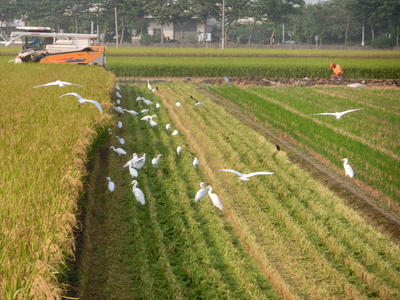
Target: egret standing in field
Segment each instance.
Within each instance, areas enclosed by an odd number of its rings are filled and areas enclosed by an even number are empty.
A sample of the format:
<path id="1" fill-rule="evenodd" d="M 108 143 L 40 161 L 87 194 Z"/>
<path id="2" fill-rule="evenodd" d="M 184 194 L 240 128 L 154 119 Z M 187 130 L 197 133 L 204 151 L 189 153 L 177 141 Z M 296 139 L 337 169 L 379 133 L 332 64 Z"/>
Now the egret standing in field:
<path id="1" fill-rule="evenodd" d="M 156 103 L 156 109 L 159 109 L 161 107 L 160 103 Z"/>
<path id="2" fill-rule="evenodd" d="M 126 151 L 124 149 L 120 148 L 116 148 L 113 146 L 111 146 L 110 149 L 111 149 L 119 155 L 121 161 L 121 155 L 126 155 Z"/>
<path id="3" fill-rule="evenodd" d="M 78 98 L 79 105 L 83 105 L 87 103 L 88 102 L 94 104 L 98 110 L 99 110 L 102 115 L 103 113 L 103 111 L 101 106 L 99 102 L 94 100 L 89 100 L 84 98 L 78 94 L 76 93 L 66 93 L 68 94 L 61 95 L 60 98 L 67 95 L 72 95 Z"/>
<path id="4" fill-rule="evenodd" d="M 180 102 L 176 102 L 176 106 L 179 107 L 181 106 L 181 103 Z"/>
<path id="5" fill-rule="evenodd" d="M 192 164 L 193 164 L 193 165 L 196 169 L 199 165 L 199 161 L 197 157 L 195 157 Z"/>
<path id="6" fill-rule="evenodd" d="M 132 164 L 136 162 L 139 158 L 137 153 L 133 153 L 132 158 L 133 159 L 130 159 L 126 164 L 125 163 L 123 167 L 125 168 L 126 167 L 131 165 L 129 164 Z"/>
<path id="7" fill-rule="evenodd" d="M 124 145 L 125 144 L 125 140 L 124 139 L 119 137 L 120 136 L 116 136 L 116 137 L 121 145 Z"/>
<path id="8" fill-rule="evenodd" d="M 160 154 L 158 156 L 152 159 L 152 163 L 153 167 L 157 167 L 160 159 L 160 158 L 164 155 Z"/>
<path id="9" fill-rule="evenodd" d="M 113 108 L 117 113 L 118 111 L 119 116 L 121 114 L 124 114 L 124 109 L 123 109 L 119 106 L 114 106 Z"/>
<path id="10" fill-rule="evenodd" d="M 230 169 L 221 169 L 218 171 L 230 172 L 235 174 L 239 176 L 238 178 L 243 181 L 247 181 L 251 180 L 249 178 L 253 176 L 260 175 L 271 175 L 275 173 L 273 172 L 265 172 L 263 171 L 259 172 L 255 172 L 247 174 L 244 174 L 238 171 Z"/>
<path id="11" fill-rule="evenodd" d="M 229 77 L 228 76 L 224 76 L 226 77 L 224 78 L 226 82 L 226 83 L 230 83 L 231 81 Z"/>
<path id="12" fill-rule="evenodd" d="M 354 109 L 341 112 L 330 113 L 326 113 L 310 114 L 313 115 L 331 115 L 335 116 L 337 120 L 340 120 L 342 116 L 348 113 L 364 109 L 365 108 L 361 108 L 359 109 Z"/>
<path id="13" fill-rule="evenodd" d="M 135 197 L 137 202 L 138 202 L 142 205 L 145 205 L 145 197 L 143 192 L 138 188 L 137 187 L 138 182 L 137 180 L 133 180 L 130 184 L 131 185 L 133 185 L 132 191 Z"/>
<path id="14" fill-rule="evenodd" d="M 180 146 L 178 146 L 176 150 L 178 157 L 182 152 L 182 147 Z"/>
<path id="15" fill-rule="evenodd" d="M 120 88 L 118 84 L 115 84 L 115 89 L 118 91 L 120 91 Z"/>
<path id="16" fill-rule="evenodd" d="M 195 202 L 197 202 L 201 200 L 207 193 L 208 191 L 204 182 L 201 182 L 200 185 L 201 189 L 197 191 L 196 195 L 195 196 Z"/>
<path id="17" fill-rule="evenodd" d="M 132 178 L 138 177 L 138 172 L 133 166 L 134 162 L 133 164 L 132 160 L 128 161 L 124 166 L 124 168 L 127 164 L 129 168 L 129 172 Z"/>
<path id="18" fill-rule="evenodd" d="M 166 130 L 170 130 L 171 126 L 170 124 L 166 124 Z"/>
<path id="19" fill-rule="evenodd" d="M 214 193 L 212 193 L 213 189 L 211 185 L 207 186 L 208 192 L 209 197 L 210 197 L 213 204 L 213 205 L 221 210 L 223 209 L 223 206 L 221 201 L 218 195 Z"/>
<path id="20" fill-rule="evenodd" d="M 81 85 L 75 84 L 63 81 L 57 80 L 56 81 L 41 85 L 36 86 L 32 87 L 35 88 L 47 86 L 52 86 L 56 85 L 57 87 L 57 85 L 62 88 L 63 87 L 67 85 L 70 85 L 80 87 L 84 87 Z"/>
<path id="21" fill-rule="evenodd" d="M 115 183 L 111 181 L 111 178 L 109 177 L 107 177 L 108 182 L 109 180 L 108 185 L 108 189 L 111 193 L 112 192 L 115 190 Z"/>
<path id="22" fill-rule="evenodd" d="M 179 134 L 178 130 L 174 130 L 171 135 L 172 136 L 178 135 Z"/>
<path id="23" fill-rule="evenodd" d="M 133 116 L 139 115 L 137 114 L 139 113 L 133 110 L 131 110 L 123 109 L 123 111 L 125 111 Z"/>
<path id="24" fill-rule="evenodd" d="M 121 128 L 123 127 L 123 123 L 120 121 L 118 121 L 117 124 L 118 128 L 122 129 Z"/>
<path id="25" fill-rule="evenodd" d="M 355 177 L 354 176 L 354 171 L 350 165 L 348 163 L 348 159 L 346 158 L 344 158 L 340 160 L 344 162 L 343 164 L 345 172 L 345 176 L 349 176 L 351 178 Z"/>
<path id="26" fill-rule="evenodd" d="M 151 85 L 149 80 L 147 80 L 148 82 L 147 86 L 149 90 L 150 90 L 154 89 L 152 87 L 152 85 Z"/>

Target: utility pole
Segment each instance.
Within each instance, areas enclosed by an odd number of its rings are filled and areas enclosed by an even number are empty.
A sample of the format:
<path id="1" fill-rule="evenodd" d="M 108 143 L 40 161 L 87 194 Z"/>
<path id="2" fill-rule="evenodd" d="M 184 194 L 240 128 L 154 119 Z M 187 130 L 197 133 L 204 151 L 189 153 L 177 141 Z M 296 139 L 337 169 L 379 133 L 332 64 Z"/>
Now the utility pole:
<path id="1" fill-rule="evenodd" d="M 119 41 L 118 31 L 117 16 L 117 7 L 115 7 L 115 23 L 116 39 L 116 48 L 119 48 L 119 43 L 118 39 Z"/>
<path id="2" fill-rule="evenodd" d="M 222 34 L 221 49 L 224 50 L 225 48 L 225 0 L 223 0 L 222 3 L 222 25 L 221 23 L 222 27 Z"/>

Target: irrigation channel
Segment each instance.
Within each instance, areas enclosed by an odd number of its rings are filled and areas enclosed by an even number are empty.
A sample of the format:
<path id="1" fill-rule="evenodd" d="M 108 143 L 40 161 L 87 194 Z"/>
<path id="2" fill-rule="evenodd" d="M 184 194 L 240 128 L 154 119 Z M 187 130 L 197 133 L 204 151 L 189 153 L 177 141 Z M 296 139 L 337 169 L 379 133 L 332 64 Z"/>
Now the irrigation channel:
<path id="1" fill-rule="evenodd" d="M 89 164 L 85 195 L 80 204 L 82 228 L 77 234 L 76 262 L 70 276 L 71 288 L 67 296 L 83 299 L 342 299 L 396 299 L 400 292 L 400 270 L 396 257 L 380 266 L 379 257 L 395 257 L 400 239 L 400 222 L 398 218 L 379 207 L 369 195 L 296 149 L 295 145 L 268 130 L 265 126 L 227 100 L 211 92 L 204 84 L 216 84 L 209 79 L 202 80 L 201 84 L 189 78 L 172 80 L 185 82 L 189 87 L 179 84 L 168 87 L 168 79 L 148 79 L 159 83 L 160 92 L 154 96 L 145 88 L 148 78 L 120 79 L 123 108 L 138 110 L 146 107 L 135 99 L 140 96 L 162 103 L 161 110 L 148 112 L 157 114 L 158 129 L 154 129 L 146 122 L 127 114 L 119 115 L 114 112 L 116 121 L 122 121 L 125 126 L 112 128 L 112 134 L 97 148 Z M 272 165 L 288 167 L 289 179 L 283 175 L 264 188 L 263 178 L 241 184 L 237 178 L 227 181 L 216 177 L 213 171 L 225 160 L 243 167 L 236 160 L 240 157 L 253 167 L 264 162 L 260 156 L 272 157 L 266 161 Z M 122 165 L 131 158 L 132 152 L 147 153 L 148 164 L 137 178 L 147 199 L 145 207 L 138 204 L 132 194 L 131 178 Z M 208 198 L 196 203 L 192 200 L 202 180 L 214 186 L 223 200 L 229 196 L 237 199 L 224 203 L 224 210 L 220 211 L 212 206 Z M 209 116 L 193 106 L 182 114 L 174 103 L 180 100 L 184 106 L 191 95 L 200 100 L 205 99 L 216 110 Z M 311 190 L 310 194 L 298 199 L 289 194 L 301 191 L 299 187 L 289 191 L 281 188 L 279 181 L 297 180 L 304 177 L 304 187 Z M 109 149 L 111 145 L 117 146 L 115 135 L 124 137 L 126 145 L 119 145 L 130 152 L 121 159 Z M 249 155 L 245 149 L 235 149 L 237 143 L 248 145 L 253 137 L 262 143 Z M 165 129 L 165 123 L 172 123 L 182 134 L 175 139 Z M 150 160 L 159 153 L 164 153 L 159 167 L 153 169 Z M 116 182 L 116 190 L 112 194 L 106 190 L 108 175 Z M 306 203 L 308 197 L 320 192 L 321 201 Z M 193 169 L 191 162 L 196 155 L 202 162 L 199 169 Z M 375 224 L 376 237 L 363 231 L 371 224 Z M 326 197 L 333 198 L 332 211 L 322 212 L 323 207 L 329 205 Z M 311 179 L 328 188 L 317 192 Z M 183 145 L 184 155 L 178 156 L 175 151 L 177 145 Z M 328 231 L 342 226 L 343 235 Z M 267 85 L 274 85 L 283 81 L 268 79 Z M 393 249 L 381 249 L 384 245 L 393 242 Z M 380 236 L 381 232 L 390 233 L 390 239 Z M 381 240 L 378 246 L 372 245 L 374 239 Z M 224 137 L 217 137 L 217 132 L 224 132 Z M 261 198 L 267 198 L 266 203 L 259 203 Z M 357 232 L 352 236 L 347 230 Z M 276 189 L 277 197 L 270 190 Z M 285 203 L 284 198 L 294 199 Z M 216 140 L 224 144 L 216 146 Z M 320 223 L 322 215 L 326 223 Z M 229 124 L 224 117 L 232 119 Z M 393 81 L 386 85 L 399 84 Z M 354 241 L 342 240 L 351 237 Z M 278 152 L 275 145 L 281 146 Z"/>

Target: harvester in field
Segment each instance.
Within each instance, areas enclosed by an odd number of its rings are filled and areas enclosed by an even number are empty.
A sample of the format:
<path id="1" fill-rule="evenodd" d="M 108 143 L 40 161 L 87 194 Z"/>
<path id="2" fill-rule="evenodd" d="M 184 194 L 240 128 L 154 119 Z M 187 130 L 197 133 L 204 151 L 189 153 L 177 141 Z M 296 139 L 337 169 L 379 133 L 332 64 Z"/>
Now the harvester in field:
<path id="1" fill-rule="evenodd" d="M 21 38 L 22 42 L 22 50 L 18 53 L 17 58 L 20 58 L 22 62 L 36 62 L 52 64 L 66 63 L 71 64 L 94 65 L 101 65 L 105 66 L 106 59 L 105 54 L 105 47 L 98 44 L 98 35 L 96 34 L 57 33 L 52 31 L 50 27 L 16 27 L 19 31 L 10 33 L 13 39 Z"/>

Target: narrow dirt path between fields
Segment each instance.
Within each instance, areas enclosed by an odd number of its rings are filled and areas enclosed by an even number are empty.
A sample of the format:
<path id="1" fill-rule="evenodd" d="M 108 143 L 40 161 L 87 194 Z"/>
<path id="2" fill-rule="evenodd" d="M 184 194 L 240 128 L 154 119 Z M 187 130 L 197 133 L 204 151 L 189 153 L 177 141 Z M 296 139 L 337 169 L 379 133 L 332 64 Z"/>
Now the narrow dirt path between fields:
<path id="1" fill-rule="evenodd" d="M 394 239 L 400 242 L 400 218 L 393 214 L 378 206 L 374 199 L 358 187 L 357 187 L 345 178 L 338 176 L 308 156 L 296 149 L 296 147 L 286 139 L 277 136 L 255 121 L 249 116 L 245 115 L 231 102 L 210 92 L 206 87 L 202 88 L 200 85 L 200 91 L 216 102 L 225 107 L 225 109 L 248 126 L 261 133 L 272 142 L 280 146 L 282 150 L 286 152 L 291 160 L 309 173 L 316 179 L 333 191 L 340 197 L 346 199 L 349 205 L 355 209 L 362 212 L 369 220 L 387 232 L 391 233 Z M 384 79 L 358 80 L 350 79 L 346 79 L 342 81 L 334 81 L 324 78 L 305 79 L 285 78 L 267 78 L 251 76 L 236 78 L 231 78 L 232 82 L 238 85 L 245 85 L 252 84 L 266 86 L 279 86 L 300 85 L 304 86 L 323 85 L 346 85 L 354 83 L 360 83 L 370 86 L 390 87 L 395 88 L 400 87 L 400 80 Z M 202 83 L 206 86 L 216 84 L 221 84 L 225 83 L 224 78 L 201 78 L 179 77 L 128 77 L 124 78 L 118 78 L 119 82 L 124 83 L 125 82 L 143 84 L 150 80 L 153 86 L 157 86 L 157 82 L 182 81 L 198 83 Z"/>

